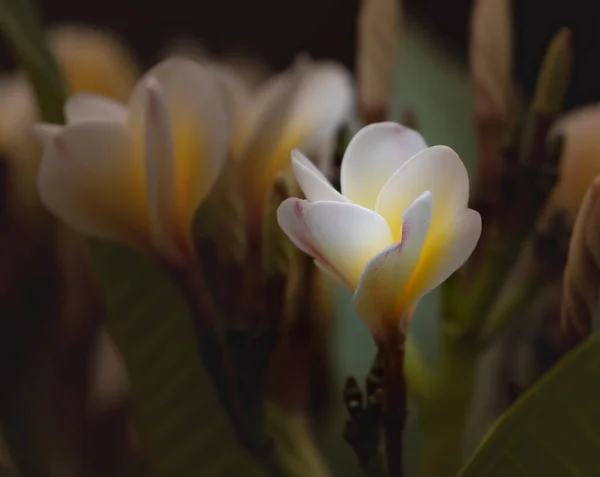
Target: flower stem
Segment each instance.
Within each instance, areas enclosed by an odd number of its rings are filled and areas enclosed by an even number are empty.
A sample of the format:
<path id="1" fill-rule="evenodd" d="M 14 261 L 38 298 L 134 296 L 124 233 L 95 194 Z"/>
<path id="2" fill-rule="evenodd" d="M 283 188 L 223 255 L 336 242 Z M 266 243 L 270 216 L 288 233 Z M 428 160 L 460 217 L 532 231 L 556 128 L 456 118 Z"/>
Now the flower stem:
<path id="1" fill-rule="evenodd" d="M 230 421 L 238 437 L 245 446 L 249 444 L 248 432 L 243 404 L 238 388 L 235 364 L 232 355 L 215 326 L 216 314 L 216 309 L 206 283 L 197 267 L 193 265 L 174 271 L 173 275 L 188 302 L 196 335 L 196 339 L 199 353 L 204 365 L 214 384 L 221 401 L 230 414 Z"/>
<path id="2" fill-rule="evenodd" d="M 407 416 L 406 389 L 404 374 L 404 337 L 401 343 L 397 345 L 379 347 L 382 358 L 383 373 L 384 407 L 383 421 L 388 477 L 402 477 L 404 469 L 402 446 L 403 432 Z"/>

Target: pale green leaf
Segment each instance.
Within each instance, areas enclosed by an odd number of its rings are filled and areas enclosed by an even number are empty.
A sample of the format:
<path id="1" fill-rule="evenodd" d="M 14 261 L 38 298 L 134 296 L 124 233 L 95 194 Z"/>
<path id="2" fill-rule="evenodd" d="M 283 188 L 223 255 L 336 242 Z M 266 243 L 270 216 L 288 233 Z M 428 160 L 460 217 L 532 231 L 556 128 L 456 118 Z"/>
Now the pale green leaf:
<path id="1" fill-rule="evenodd" d="M 600 473 L 600 336 L 594 336 L 570 353 L 534 387 L 520 398 L 506 414 L 499 419 L 468 464 L 460 473 L 458 477 L 597 477 Z"/>

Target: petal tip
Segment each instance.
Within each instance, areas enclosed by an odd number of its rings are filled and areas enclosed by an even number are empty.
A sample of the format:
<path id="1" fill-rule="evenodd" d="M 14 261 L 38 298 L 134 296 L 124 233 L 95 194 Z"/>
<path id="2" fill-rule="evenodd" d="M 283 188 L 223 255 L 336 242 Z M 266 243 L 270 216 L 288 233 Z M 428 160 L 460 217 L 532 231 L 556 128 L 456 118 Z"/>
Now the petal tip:
<path id="1" fill-rule="evenodd" d="M 44 147 L 45 147 L 52 143 L 52 142 L 56 142 L 57 138 L 64 128 L 64 126 L 46 123 L 38 123 L 33 125 L 31 131 L 32 129 L 33 134 Z"/>
<path id="2" fill-rule="evenodd" d="M 163 91 L 161 86 L 158 80 L 155 77 L 151 76 L 146 79 L 146 80 L 144 85 L 147 103 L 151 110 L 156 110 L 160 101 L 162 100 Z"/>

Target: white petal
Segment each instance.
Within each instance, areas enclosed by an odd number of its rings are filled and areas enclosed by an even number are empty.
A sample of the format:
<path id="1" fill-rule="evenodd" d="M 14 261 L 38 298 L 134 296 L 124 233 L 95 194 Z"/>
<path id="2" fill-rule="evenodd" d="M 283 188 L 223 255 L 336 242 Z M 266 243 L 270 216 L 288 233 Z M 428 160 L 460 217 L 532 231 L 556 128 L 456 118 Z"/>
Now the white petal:
<path id="1" fill-rule="evenodd" d="M 564 136 L 565 146 L 561 157 L 558 183 L 554 191 L 553 195 L 559 206 L 563 207 L 571 215 L 570 220 L 575 220 L 586 193 L 594 178 L 600 174 L 600 139 L 598 133 L 600 129 L 600 102 L 591 105 L 575 109 L 556 122 L 551 131 L 552 135 L 560 134 Z"/>
<path id="2" fill-rule="evenodd" d="M 367 126 L 357 133 L 350 142 L 344 155 L 341 167 L 341 192 L 353 202 L 374 210 L 377 198 L 382 188 L 394 173 L 413 156 L 427 147 L 426 143 L 420 134 L 399 124 L 391 122 L 384 122 Z M 411 199 L 407 206 L 426 189 L 423 189 Z M 401 210 L 397 217 L 398 224 L 401 218 Z"/>
<path id="3" fill-rule="evenodd" d="M 482 225 L 481 217 L 479 213 L 471 209 L 466 209 L 460 213 L 454 222 L 452 232 L 444 239 L 445 243 L 443 247 L 442 257 L 428 279 L 426 284 L 426 288 L 423 294 L 427 293 L 440 285 L 465 263 L 475 249 L 481 235 Z"/>
<path id="4" fill-rule="evenodd" d="M 78 93 L 69 97 L 65 104 L 65 116 L 67 124 L 73 123 L 86 120 L 97 120 L 114 121 L 124 123 L 127 119 L 127 109 L 123 104 L 96 94 L 88 93 Z"/>
<path id="5" fill-rule="evenodd" d="M 398 216 L 418 197 L 428 189 L 433 194 L 434 206 L 432 228 L 443 225 L 446 221 L 455 217 L 457 212 L 466 207 L 469 194 L 469 184 L 467 171 L 462 161 L 453 150 L 445 146 L 434 146 L 423 151 L 407 162 L 398 170 L 394 174 L 382 189 L 377 200 L 376 209 L 378 213 L 385 217 L 395 237 L 399 234 L 401 222 Z"/>
<path id="6" fill-rule="evenodd" d="M 249 233 L 254 236 L 262 219 L 270 191 L 278 174 L 289 165 L 290 151 L 301 143 L 301 131 L 286 131 L 286 122 L 295 91 L 300 79 L 300 74 L 294 70 L 289 70 L 269 80 L 261 89 L 248 109 L 238 134 L 233 143 L 233 155 L 241 160 L 242 188 L 246 209 L 247 222 L 250 226 Z"/>
<path id="7" fill-rule="evenodd" d="M 366 264 L 375 255 L 391 243 L 391 235 L 385 220 L 374 212 L 353 204 L 338 202 L 319 202 L 311 203 L 298 199 L 286 199 L 278 209 L 278 222 L 290 239 L 302 250 L 335 271 L 345 285 L 354 290 Z"/>
<path id="8" fill-rule="evenodd" d="M 189 229 L 195 211 L 214 184 L 227 155 L 229 145 L 231 120 L 227 116 L 227 112 L 213 69 L 208 65 L 181 58 L 172 58 L 160 63 L 149 72 L 136 88 L 130 101 L 130 120 L 132 129 L 137 138 L 143 129 L 143 123 L 146 91 L 145 80 L 150 77 L 154 77 L 163 90 L 165 103 L 170 118 L 175 156 L 178 199 L 178 219 L 180 227 Z"/>
<path id="9" fill-rule="evenodd" d="M 350 118 L 354 105 L 354 85 L 350 74 L 343 66 L 330 62 L 312 62 L 299 68 L 304 74 L 294 94 L 294 103 L 290 111 L 288 123 L 285 127 L 287 131 L 305 131 L 301 147 L 317 160 L 316 164 L 319 169 L 328 173 L 332 167 L 334 149 L 330 145 L 336 141 L 339 130 Z"/>
<path id="10" fill-rule="evenodd" d="M 156 248 L 175 260 L 179 260 L 179 254 L 176 234 L 177 226 L 175 222 L 177 201 L 176 193 L 174 152 L 169 115 L 164 99 L 162 89 L 155 79 L 149 78 L 146 82 L 145 131 L 145 154 L 146 186 L 147 190 L 150 221 L 153 241 Z"/>
<path id="11" fill-rule="evenodd" d="M 327 179 L 305 155 L 296 149 L 291 152 L 293 170 L 299 185 L 308 201 L 312 202 L 317 201 L 327 201 L 348 202 L 348 200 L 344 197 L 331 185 Z"/>
<path id="12" fill-rule="evenodd" d="M 43 146 L 47 145 L 57 136 L 64 130 L 64 126 L 46 123 L 36 123 L 32 129 L 34 134 Z"/>
<path id="13" fill-rule="evenodd" d="M 249 155 L 254 156 L 250 151 L 258 149 L 268 151 L 272 148 L 284 129 L 286 116 L 292 103 L 294 90 L 296 90 L 300 79 L 300 74 L 294 70 L 288 70 L 272 77 L 263 85 L 252 99 L 245 111 L 238 134 L 234 140 L 233 149 L 234 155 L 238 158 Z"/>
<path id="14" fill-rule="evenodd" d="M 226 106 L 228 112 L 227 116 L 232 119 L 233 123 L 232 127 L 241 126 L 242 117 L 249 104 L 250 98 L 250 94 L 247 86 L 241 78 L 232 70 L 223 65 L 214 65 L 216 77 L 218 83 L 223 93 L 225 108 Z"/>
<path id="15" fill-rule="evenodd" d="M 402 299 L 411 280 L 420 257 L 431 223 L 433 211 L 433 202 L 431 193 L 425 192 L 408 207 L 402 218 L 402 240 L 388 247 L 369 261 L 361 277 L 353 299 L 355 309 L 370 329 L 376 340 L 385 340 L 387 334 L 390 330 L 394 333 L 398 331 L 403 317 L 413 303 L 404 303 Z"/>
<path id="16" fill-rule="evenodd" d="M 138 245 L 138 239 L 147 233 L 143 204 L 143 198 L 138 195 L 140 191 L 135 188 L 135 176 L 140 173 L 131 161 L 129 136 L 124 126 L 114 123 L 87 121 L 66 128 L 45 147 L 38 178 L 38 185 L 41 199 L 50 211 L 76 230 L 84 234 L 119 242 Z"/>
<path id="17" fill-rule="evenodd" d="M 335 281 L 336 281 L 340 283 L 344 283 L 344 281 L 337 273 L 337 272 L 324 263 L 319 260 L 315 259 L 314 262 L 315 266 L 329 277 Z"/>

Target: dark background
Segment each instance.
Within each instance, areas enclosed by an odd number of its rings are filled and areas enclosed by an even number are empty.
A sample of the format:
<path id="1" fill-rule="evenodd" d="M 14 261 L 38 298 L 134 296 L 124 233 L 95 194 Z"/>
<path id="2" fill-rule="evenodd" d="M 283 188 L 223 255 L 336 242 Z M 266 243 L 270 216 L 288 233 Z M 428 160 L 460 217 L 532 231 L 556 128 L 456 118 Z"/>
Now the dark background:
<path id="1" fill-rule="evenodd" d="M 175 37 L 190 36 L 202 39 L 209 48 L 217 54 L 232 51 L 257 55 L 276 68 L 284 68 L 300 50 L 308 51 L 317 58 L 337 58 L 353 70 L 355 43 L 355 23 L 359 0 L 146 0 L 40 0 L 39 4 L 45 23 L 78 22 L 110 28 L 128 41 L 143 66 L 148 67 L 156 61 L 156 54 L 164 44 Z M 575 68 L 573 81 L 567 99 L 568 108 L 600 99 L 600 0 L 514 0 L 516 47 L 516 73 L 527 94 L 531 93 L 543 54 L 550 38 L 561 26 L 568 26 L 573 30 L 575 46 Z M 418 20 L 429 26 L 451 53 L 466 62 L 469 15 L 473 0 L 405 0 L 404 4 L 411 21 Z M 13 63 L 3 46 L 0 50 L 0 64 L 9 69 Z"/>

